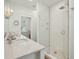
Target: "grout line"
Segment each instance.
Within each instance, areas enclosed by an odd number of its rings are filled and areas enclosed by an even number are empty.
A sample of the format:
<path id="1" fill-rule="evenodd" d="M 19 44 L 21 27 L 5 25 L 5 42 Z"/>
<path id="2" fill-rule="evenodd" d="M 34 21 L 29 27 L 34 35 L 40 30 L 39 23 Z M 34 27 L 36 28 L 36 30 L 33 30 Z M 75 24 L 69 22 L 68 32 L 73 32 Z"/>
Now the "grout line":
<path id="1" fill-rule="evenodd" d="M 50 52 L 50 46 L 51 48 L 50 43 L 50 19 L 51 21 L 50 14 L 50 6 L 49 8 L 49 54 Z"/>

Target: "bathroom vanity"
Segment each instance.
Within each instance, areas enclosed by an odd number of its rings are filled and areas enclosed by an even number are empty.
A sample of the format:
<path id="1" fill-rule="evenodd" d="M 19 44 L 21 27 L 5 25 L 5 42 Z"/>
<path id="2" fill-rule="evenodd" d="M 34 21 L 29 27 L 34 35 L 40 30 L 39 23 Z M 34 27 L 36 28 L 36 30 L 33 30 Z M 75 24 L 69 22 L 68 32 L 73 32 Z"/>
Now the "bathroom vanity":
<path id="1" fill-rule="evenodd" d="M 5 48 L 6 46 L 5 51 L 5 59 L 44 59 L 44 46 L 41 45 L 35 42 L 30 39 L 25 38 L 27 39 L 26 40 L 22 39 L 18 40 L 13 40 L 11 44 L 8 44 L 6 40 L 5 43 Z"/>

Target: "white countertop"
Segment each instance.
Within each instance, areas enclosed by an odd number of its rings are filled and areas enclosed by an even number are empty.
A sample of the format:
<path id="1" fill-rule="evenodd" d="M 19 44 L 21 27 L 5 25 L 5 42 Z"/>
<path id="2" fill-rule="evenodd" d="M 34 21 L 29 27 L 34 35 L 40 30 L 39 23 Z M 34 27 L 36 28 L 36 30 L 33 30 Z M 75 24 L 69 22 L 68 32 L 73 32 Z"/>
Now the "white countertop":
<path id="1" fill-rule="evenodd" d="M 26 39 L 28 40 L 13 40 L 11 46 L 10 44 L 12 51 L 10 51 L 14 53 L 13 54 L 14 59 L 15 59 L 22 56 L 27 55 L 32 53 L 37 52 L 45 48 L 44 47 L 44 46 L 41 45 L 37 43 L 30 39 Z M 9 47 L 9 46 L 8 45 L 8 47 Z"/>

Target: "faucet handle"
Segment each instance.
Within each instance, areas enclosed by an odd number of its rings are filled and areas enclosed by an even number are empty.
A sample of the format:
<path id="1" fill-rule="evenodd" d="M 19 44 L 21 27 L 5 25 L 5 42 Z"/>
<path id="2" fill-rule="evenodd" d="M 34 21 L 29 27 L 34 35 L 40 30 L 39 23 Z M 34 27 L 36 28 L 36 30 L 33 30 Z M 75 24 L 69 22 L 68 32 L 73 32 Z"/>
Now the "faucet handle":
<path id="1" fill-rule="evenodd" d="M 12 39 L 11 36 L 12 36 L 10 32 L 6 32 L 8 33 L 5 33 L 4 39 L 9 43 L 7 44 L 11 44 L 12 43 Z"/>
<path id="2" fill-rule="evenodd" d="M 11 44 L 12 43 L 12 39 L 10 38 L 7 39 L 8 44 Z"/>
<path id="3" fill-rule="evenodd" d="M 5 33 L 4 38 L 6 41 L 8 39 L 9 35 L 9 33 Z"/>

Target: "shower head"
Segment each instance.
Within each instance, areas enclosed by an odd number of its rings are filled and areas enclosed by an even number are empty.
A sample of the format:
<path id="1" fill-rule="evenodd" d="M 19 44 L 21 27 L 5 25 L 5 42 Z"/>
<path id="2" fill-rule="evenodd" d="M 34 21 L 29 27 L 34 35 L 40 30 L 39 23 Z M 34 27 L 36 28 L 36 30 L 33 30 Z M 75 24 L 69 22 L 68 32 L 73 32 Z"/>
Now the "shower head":
<path id="1" fill-rule="evenodd" d="M 64 9 L 65 7 L 66 6 L 62 6 L 58 9 Z"/>

